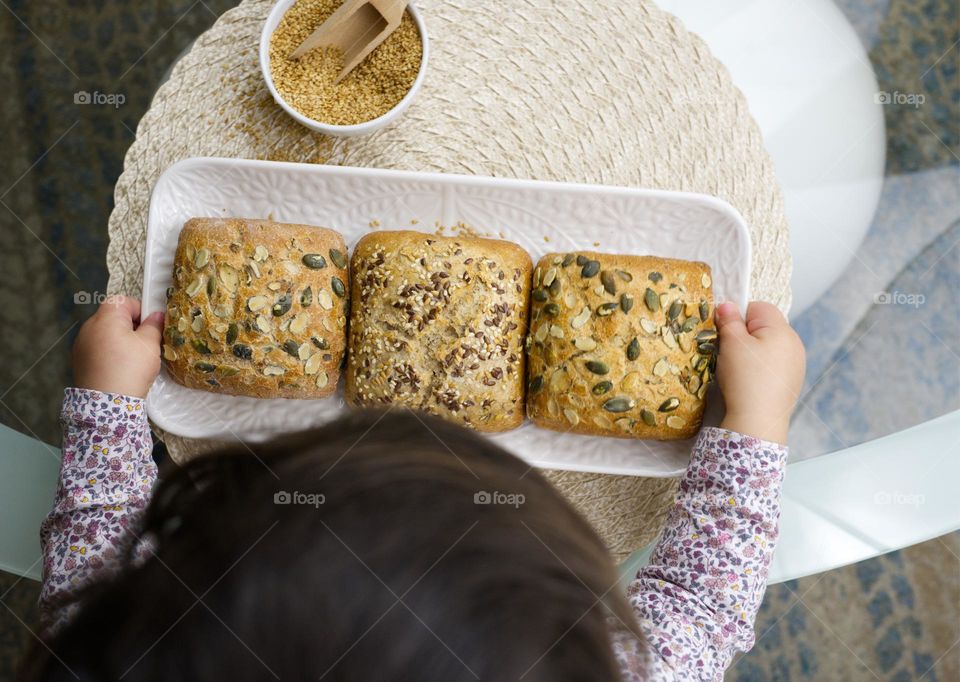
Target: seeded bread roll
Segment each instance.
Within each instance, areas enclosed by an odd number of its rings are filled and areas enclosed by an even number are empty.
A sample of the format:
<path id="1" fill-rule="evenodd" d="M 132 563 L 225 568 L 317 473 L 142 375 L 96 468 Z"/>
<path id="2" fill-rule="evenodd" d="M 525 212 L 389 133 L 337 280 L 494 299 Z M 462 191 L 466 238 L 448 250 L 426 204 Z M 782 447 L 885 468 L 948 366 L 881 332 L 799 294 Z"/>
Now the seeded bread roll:
<path id="1" fill-rule="evenodd" d="M 704 408 L 704 397 L 715 365 L 716 335 L 713 318 L 710 268 L 706 264 L 661 258 L 582 252 L 546 255 L 534 270 L 528 357 L 528 414 L 536 424 L 553 430 L 622 437 L 667 440 L 688 438 L 698 431 Z"/>
<path id="2" fill-rule="evenodd" d="M 323 398 L 335 390 L 345 349 L 348 275 L 345 243 L 341 235 L 333 230 L 305 225 L 283 224 L 265 220 L 193 218 L 186 223 L 180 235 L 174 263 L 173 286 L 168 294 L 163 350 L 167 368 L 174 380 L 188 387 L 222 393 L 263 398 Z"/>
<path id="3" fill-rule="evenodd" d="M 354 406 L 400 405 L 438 415 L 484 432 L 506 431 L 524 422 L 524 341 L 531 265 L 530 257 L 521 247 L 505 241 L 463 237 L 441 237 L 413 231 L 371 233 L 356 246 L 351 265 L 354 274 L 349 361 L 346 373 L 346 398 Z"/>

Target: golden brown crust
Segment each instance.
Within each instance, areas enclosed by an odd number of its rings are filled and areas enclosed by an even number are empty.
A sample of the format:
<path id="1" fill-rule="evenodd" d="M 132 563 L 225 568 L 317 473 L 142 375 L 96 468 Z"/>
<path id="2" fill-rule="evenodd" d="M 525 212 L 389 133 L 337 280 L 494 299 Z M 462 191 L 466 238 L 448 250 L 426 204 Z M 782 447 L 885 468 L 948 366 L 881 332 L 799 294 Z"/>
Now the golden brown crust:
<path id="1" fill-rule="evenodd" d="M 505 241 L 467 237 L 442 237 L 411 231 L 371 233 L 359 241 L 352 258 L 354 281 L 350 327 L 350 353 L 346 376 L 346 398 L 352 405 L 400 405 L 429 412 L 486 432 L 505 431 L 519 426 L 524 420 L 524 346 L 531 265 L 530 256 L 519 246 Z"/>
<path id="2" fill-rule="evenodd" d="M 575 252 L 567 254 L 549 254 L 540 261 L 533 274 L 528 352 L 528 415 L 538 425 L 555 430 L 598 435 L 667 440 L 694 436 L 702 419 L 705 389 L 712 375 L 716 346 L 710 269 L 707 264 L 654 257 Z"/>
<path id="3" fill-rule="evenodd" d="M 186 223 L 180 235 L 174 262 L 173 287 L 168 299 L 164 335 L 164 360 L 173 379 L 186 386 L 219 393 L 267 398 L 323 398 L 335 390 L 346 345 L 346 321 L 349 286 L 345 244 L 341 235 L 333 230 L 304 225 L 283 224 L 265 220 L 193 218 Z"/>

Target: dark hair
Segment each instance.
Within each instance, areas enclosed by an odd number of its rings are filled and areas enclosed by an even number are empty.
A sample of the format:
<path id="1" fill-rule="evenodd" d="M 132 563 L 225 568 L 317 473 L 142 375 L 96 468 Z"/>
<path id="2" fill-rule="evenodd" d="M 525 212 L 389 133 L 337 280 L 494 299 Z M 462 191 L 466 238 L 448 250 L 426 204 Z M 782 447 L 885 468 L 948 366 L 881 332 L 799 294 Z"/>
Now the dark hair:
<path id="1" fill-rule="evenodd" d="M 606 550 L 594 532 L 537 471 L 481 436 L 439 420 L 396 410 L 391 412 L 358 412 L 322 428 L 194 460 L 160 484 L 145 515 L 144 534 L 154 549 L 112 578 L 81 593 L 77 615 L 37 653 L 32 672 L 33 679 L 76 679 L 61 663 L 85 680 L 273 680 L 514 680 L 610 680 L 619 677 L 610 645 L 609 621 L 638 633 Z"/>

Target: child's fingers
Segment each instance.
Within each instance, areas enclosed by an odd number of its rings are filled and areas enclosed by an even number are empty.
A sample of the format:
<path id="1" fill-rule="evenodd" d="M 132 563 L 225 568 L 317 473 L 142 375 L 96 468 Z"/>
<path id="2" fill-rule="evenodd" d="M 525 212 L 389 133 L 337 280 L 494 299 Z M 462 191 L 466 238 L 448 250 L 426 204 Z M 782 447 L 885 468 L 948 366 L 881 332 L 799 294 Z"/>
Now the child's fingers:
<path id="1" fill-rule="evenodd" d="M 153 346 L 159 346 L 162 337 L 162 333 L 164 314 L 163 312 L 154 312 L 141 322 L 135 332 L 140 337 L 147 343 Z"/>
<path id="2" fill-rule="evenodd" d="M 133 322 L 138 319 L 140 315 L 141 305 L 139 300 L 135 298 L 123 296 L 109 296 L 100 306 L 97 312 L 97 315 L 104 318 L 121 320 L 133 327 Z"/>
<path id="3" fill-rule="evenodd" d="M 735 304 L 731 302 L 724 302 L 716 308 L 715 320 L 718 333 L 721 339 L 721 348 L 724 339 L 731 339 L 742 338 L 748 336 L 747 328 Z"/>
<path id="4" fill-rule="evenodd" d="M 770 303 L 761 301 L 755 301 L 750 303 L 747 310 L 746 323 L 747 330 L 751 335 L 755 335 L 759 331 L 766 328 L 773 328 L 783 326 L 787 324 L 786 319 L 777 307 Z"/>

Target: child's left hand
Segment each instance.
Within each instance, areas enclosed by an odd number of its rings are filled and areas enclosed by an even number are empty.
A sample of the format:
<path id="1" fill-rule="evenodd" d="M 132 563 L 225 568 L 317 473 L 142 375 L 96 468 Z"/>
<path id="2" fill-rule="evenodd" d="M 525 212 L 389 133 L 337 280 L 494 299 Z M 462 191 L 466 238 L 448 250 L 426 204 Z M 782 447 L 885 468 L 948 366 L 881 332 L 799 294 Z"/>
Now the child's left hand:
<path id="1" fill-rule="evenodd" d="M 152 313 L 146 320 L 140 321 L 140 300 L 122 296 L 112 296 L 100 306 L 96 313 L 83 324 L 73 347 L 73 364 L 75 383 L 77 387 L 144 398 L 160 370 L 160 345 L 163 323 L 163 312 Z"/>

